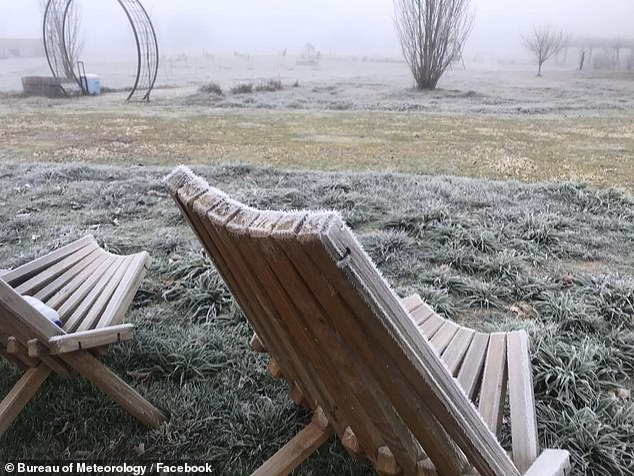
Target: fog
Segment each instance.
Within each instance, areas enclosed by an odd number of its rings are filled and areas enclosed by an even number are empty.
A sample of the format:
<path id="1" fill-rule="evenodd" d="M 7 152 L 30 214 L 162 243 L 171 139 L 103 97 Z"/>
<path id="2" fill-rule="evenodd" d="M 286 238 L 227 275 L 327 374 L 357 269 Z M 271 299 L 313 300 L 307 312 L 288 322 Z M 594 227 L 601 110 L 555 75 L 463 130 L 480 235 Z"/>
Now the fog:
<path id="1" fill-rule="evenodd" d="M 162 54 L 185 53 L 189 55 L 201 54 L 203 50 L 215 54 L 230 54 L 236 51 L 252 54 L 272 54 L 287 49 L 290 54 L 298 53 L 304 43 L 310 41 L 323 53 L 396 56 L 400 51 L 393 24 L 393 5 L 391 0 L 312 0 L 242 0 L 238 1 L 170 0 L 143 0 L 157 28 Z M 513 56 L 521 52 L 520 33 L 528 31 L 534 24 L 547 23 L 564 27 L 573 35 L 633 37 L 634 0 L 523 0 L 519 1 L 497 0 L 472 0 L 475 19 L 473 30 L 466 46 L 466 55 L 481 55 L 501 58 Z M 76 0 L 82 10 L 86 54 L 113 57 L 129 54 L 128 43 L 133 41 L 126 19 L 116 1 Z M 0 0 L 0 37 L 41 37 L 41 18 L 38 0 Z"/>

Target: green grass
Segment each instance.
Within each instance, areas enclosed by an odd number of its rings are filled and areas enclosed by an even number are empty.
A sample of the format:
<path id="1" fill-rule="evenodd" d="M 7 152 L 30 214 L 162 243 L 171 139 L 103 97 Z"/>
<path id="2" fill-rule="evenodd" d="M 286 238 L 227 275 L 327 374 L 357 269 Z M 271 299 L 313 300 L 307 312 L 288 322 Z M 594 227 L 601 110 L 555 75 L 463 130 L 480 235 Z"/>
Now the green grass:
<path id="1" fill-rule="evenodd" d="M 168 103 L 152 104 L 142 111 L 128 106 L 109 107 L 98 113 L 91 109 L 81 112 L 59 108 L 34 113 L 17 111 L 5 116 L 0 131 L 0 159 L 53 161 L 57 162 L 80 161 L 103 163 L 160 165 L 181 162 L 200 164 L 215 164 L 237 161 L 259 165 L 298 169 L 331 170 L 369 170 L 531 181 L 571 180 L 601 186 L 618 186 L 634 192 L 634 122 L 631 115 L 615 115 L 596 117 L 506 117 L 483 115 L 441 115 L 394 112 L 306 112 L 213 110 Z"/>
<path id="2" fill-rule="evenodd" d="M 630 399 L 617 396 L 630 387 L 634 369 L 634 202 L 631 195 L 613 189 L 599 190 L 571 183 L 526 184 L 445 177 L 366 173 L 310 173 L 236 165 L 195 168 L 211 182 L 251 205 L 266 208 L 337 208 L 352 227 L 385 276 L 402 296 L 418 291 L 436 310 L 457 321 L 487 330 L 525 328 L 530 332 L 541 446 L 570 449 L 577 475 L 634 475 L 634 407 Z M 309 416 L 289 402 L 284 384 L 267 376 L 266 358 L 248 349 L 251 330 L 160 182 L 168 167 L 34 164 L 5 161 L 0 178 L 0 267 L 13 267 L 90 232 L 111 251 L 125 253 L 147 248 L 154 262 L 128 317 L 138 327 L 137 340 L 114 347 L 105 359 L 114 370 L 170 416 L 167 424 L 157 431 L 147 430 L 80 378 L 67 381 L 54 377 L 47 383 L 0 442 L 0 461 L 27 459 L 186 459 L 210 461 L 219 474 L 248 474 L 300 429 Z M 333 441 L 301 467 L 297 474 L 368 474 L 368 465 L 354 461 Z M 19 375 L 8 363 L 0 363 L 0 394 L 5 394 Z"/>

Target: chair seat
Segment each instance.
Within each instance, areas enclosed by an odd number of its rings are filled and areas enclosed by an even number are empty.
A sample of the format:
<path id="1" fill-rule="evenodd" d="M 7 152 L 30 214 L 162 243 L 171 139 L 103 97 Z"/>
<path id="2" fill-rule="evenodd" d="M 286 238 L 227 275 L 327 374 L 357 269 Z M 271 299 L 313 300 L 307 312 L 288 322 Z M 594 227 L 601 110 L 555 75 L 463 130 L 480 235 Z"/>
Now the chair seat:
<path id="1" fill-rule="evenodd" d="M 88 236 L 10 271 L 0 272 L 0 357 L 14 363 L 24 371 L 22 376 L 0 403 L 0 438 L 52 372 L 67 378 L 76 373 L 87 379 L 144 424 L 156 428 L 166 417 L 101 362 L 97 359 L 108 345 L 133 338 L 133 325 L 117 325 L 129 307 L 149 264 L 149 255 L 144 252 L 127 256 L 114 255 L 99 247 L 94 238 Z M 59 313 L 63 328 L 52 322 L 22 296 L 33 296 Z"/>
<path id="2" fill-rule="evenodd" d="M 11 271 L 5 271 L 0 277 L 19 294 L 33 296 L 58 312 L 65 331 L 69 333 L 104 328 L 118 324 L 129 306 L 150 262 L 149 255 L 145 252 L 124 256 L 115 255 L 106 251 L 100 247 L 92 236 L 88 236 Z"/>

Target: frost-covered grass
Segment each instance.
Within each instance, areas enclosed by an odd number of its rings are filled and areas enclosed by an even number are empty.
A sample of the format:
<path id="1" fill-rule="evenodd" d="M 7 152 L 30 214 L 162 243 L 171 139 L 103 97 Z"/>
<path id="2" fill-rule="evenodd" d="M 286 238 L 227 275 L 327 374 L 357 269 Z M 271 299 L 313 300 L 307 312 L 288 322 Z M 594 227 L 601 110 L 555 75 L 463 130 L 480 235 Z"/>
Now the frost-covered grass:
<path id="1" fill-rule="evenodd" d="M 368 173 L 321 173 L 291 172 L 239 165 L 195 168 L 204 178 L 251 205 L 269 208 L 337 208 L 400 295 L 419 292 L 435 309 L 454 320 L 487 330 L 525 328 L 530 332 L 541 445 L 571 450 L 576 474 L 631 475 L 634 462 L 634 408 L 627 394 L 634 371 L 634 202 L 632 196 L 612 189 L 599 190 L 570 183 L 525 184 L 441 177 Z M 218 275 L 201 253 L 201 248 L 159 181 L 169 168 L 153 167 L 96 166 L 92 164 L 54 165 L 5 162 L 0 177 L 0 267 L 12 267 L 90 232 L 110 250 L 123 253 L 147 249 L 155 260 L 127 318 L 138 326 L 137 340 L 111 349 L 106 362 L 171 417 L 159 431 L 148 431 L 83 380 L 52 378 L 0 442 L 0 461 L 27 459 L 189 459 L 210 461 L 219 474 L 248 474 L 293 435 L 307 420 L 306 413 L 289 402 L 284 384 L 267 376 L 266 358 L 249 350 L 250 329 Z M 368 466 L 352 459 L 333 441 L 301 467 L 298 474 L 367 474 Z M 0 395 L 8 390 L 19 374 L 12 366 L 0 362 Z"/>

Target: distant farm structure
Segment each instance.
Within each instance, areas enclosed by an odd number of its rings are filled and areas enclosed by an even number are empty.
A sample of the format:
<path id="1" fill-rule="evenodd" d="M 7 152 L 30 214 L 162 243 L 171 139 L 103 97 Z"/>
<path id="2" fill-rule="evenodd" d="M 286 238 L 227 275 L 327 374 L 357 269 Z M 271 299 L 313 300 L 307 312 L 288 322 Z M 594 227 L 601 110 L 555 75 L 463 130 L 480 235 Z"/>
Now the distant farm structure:
<path id="1" fill-rule="evenodd" d="M 630 38 L 615 38 L 583 37 L 577 37 L 571 39 L 566 49 L 562 52 L 563 58 L 558 58 L 559 62 L 565 63 L 568 58 L 568 50 L 571 49 L 578 51 L 578 63 L 580 71 L 585 68 L 611 70 L 621 69 L 634 70 L 634 39 Z"/>
<path id="2" fill-rule="evenodd" d="M 19 38 L 15 39 L 7 38 L 0 38 L 0 59 L 15 58 L 37 58 L 45 56 L 42 40 L 40 39 Z"/>

